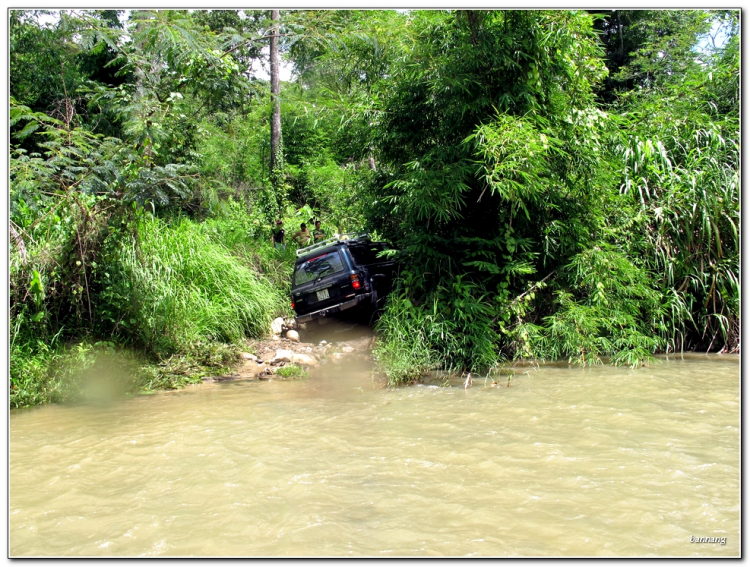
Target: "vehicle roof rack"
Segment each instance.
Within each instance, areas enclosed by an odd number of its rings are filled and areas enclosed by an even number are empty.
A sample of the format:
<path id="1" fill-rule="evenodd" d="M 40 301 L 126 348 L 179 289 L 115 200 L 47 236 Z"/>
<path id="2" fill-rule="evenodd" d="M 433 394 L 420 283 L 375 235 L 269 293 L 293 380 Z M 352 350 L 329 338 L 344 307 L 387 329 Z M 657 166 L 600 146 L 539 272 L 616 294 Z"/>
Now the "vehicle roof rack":
<path id="1" fill-rule="evenodd" d="M 369 233 L 363 233 L 359 234 L 353 233 L 343 233 L 341 234 L 335 234 L 330 238 L 296 250 L 296 256 L 299 257 L 305 255 L 318 249 L 352 240 L 370 240 L 370 236 Z"/>

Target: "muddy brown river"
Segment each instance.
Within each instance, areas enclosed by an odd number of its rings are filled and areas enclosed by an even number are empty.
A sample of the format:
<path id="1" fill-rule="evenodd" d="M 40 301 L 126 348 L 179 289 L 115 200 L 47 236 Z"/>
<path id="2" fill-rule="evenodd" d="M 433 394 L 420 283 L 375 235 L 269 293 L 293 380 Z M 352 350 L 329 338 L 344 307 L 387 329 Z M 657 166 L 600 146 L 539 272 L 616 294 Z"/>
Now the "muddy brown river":
<path id="1" fill-rule="evenodd" d="M 321 557 L 556 556 L 738 556 L 740 552 L 740 362 L 737 356 L 688 355 L 633 370 L 606 366 L 583 369 L 561 365 L 516 368 L 510 387 L 477 378 L 471 387 L 424 385 L 388 390 L 373 382 L 370 369 L 348 362 L 316 368 L 307 380 L 217 383 L 97 405 L 53 406 L 11 411 L 9 531 L 10 556 L 178 557 L 182 556 Z"/>

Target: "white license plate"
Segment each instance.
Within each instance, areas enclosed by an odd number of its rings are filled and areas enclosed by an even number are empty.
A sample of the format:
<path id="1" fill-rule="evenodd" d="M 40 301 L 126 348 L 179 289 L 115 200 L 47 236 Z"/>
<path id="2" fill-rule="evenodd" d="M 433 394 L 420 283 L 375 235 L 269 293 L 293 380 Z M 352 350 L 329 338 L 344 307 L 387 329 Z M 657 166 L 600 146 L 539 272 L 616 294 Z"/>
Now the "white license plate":
<path id="1" fill-rule="evenodd" d="M 324 289 L 316 292 L 318 301 L 321 301 L 329 298 L 329 292 L 328 288 Z"/>

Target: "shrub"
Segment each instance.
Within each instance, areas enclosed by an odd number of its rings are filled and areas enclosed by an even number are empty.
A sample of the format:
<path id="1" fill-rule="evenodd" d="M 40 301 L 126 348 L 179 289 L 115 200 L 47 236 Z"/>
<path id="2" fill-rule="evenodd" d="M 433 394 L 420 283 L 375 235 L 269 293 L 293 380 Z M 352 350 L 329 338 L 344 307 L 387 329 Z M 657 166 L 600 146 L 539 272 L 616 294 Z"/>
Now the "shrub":
<path id="1" fill-rule="evenodd" d="M 422 374 L 439 365 L 439 359 L 430 347 L 430 327 L 432 317 L 415 308 L 411 301 L 405 294 L 399 295 L 394 294 L 388 300 L 385 310 L 376 327 L 379 335 L 373 354 L 386 375 L 391 386 L 410 382 L 419 378 Z"/>
<path id="2" fill-rule="evenodd" d="M 274 315 L 283 312 L 282 299 L 267 280 L 239 261 L 226 247 L 212 239 L 200 226 L 184 218 L 168 223 L 155 218 L 144 217 L 137 223 L 138 240 L 123 243 L 111 267 L 117 276 L 100 300 L 109 300 L 109 312 L 118 314 L 115 324 L 122 326 L 133 341 L 146 347 L 150 352 L 166 355 L 187 351 L 191 344 L 208 341 L 235 343 L 246 337 L 264 337 Z"/>
<path id="3" fill-rule="evenodd" d="M 303 368 L 294 364 L 290 364 L 277 369 L 276 374 L 285 378 L 298 377 L 306 377 L 308 374 Z"/>

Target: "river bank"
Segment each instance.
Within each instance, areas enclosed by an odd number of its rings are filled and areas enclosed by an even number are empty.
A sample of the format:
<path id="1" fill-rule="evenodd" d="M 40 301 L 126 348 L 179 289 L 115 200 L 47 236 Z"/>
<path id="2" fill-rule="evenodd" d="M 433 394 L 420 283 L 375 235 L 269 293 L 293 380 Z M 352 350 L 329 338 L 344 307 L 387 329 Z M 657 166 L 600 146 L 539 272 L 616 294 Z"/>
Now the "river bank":
<path id="1" fill-rule="evenodd" d="M 248 341 L 248 352 L 241 353 L 241 361 L 231 373 L 215 376 L 202 377 L 202 382 L 221 382 L 235 380 L 257 380 L 288 379 L 279 370 L 292 366 L 296 366 L 307 369 L 329 364 L 341 364 L 350 359 L 372 361 L 371 349 L 375 339 L 367 338 L 330 342 L 324 340 L 318 343 L 293 341 L 285 338 Z"/>

